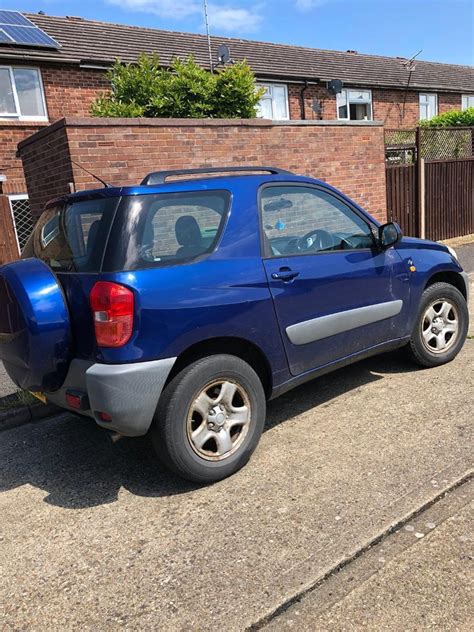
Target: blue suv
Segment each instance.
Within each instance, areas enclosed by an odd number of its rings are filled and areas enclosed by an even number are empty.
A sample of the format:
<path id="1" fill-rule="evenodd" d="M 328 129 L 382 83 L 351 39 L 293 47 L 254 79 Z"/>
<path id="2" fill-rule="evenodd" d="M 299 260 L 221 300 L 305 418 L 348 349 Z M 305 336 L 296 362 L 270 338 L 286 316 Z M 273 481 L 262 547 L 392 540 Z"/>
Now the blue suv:
<path id="1" fill-rule="evenodd" d="M 160 460 L 183 477 L 205 484 L 232 474 L 248 461 L 258 442 L 264 426 L 267 401 L 315 377 L 371 355 L 402 347 L 416 363 L 428 368 L 453 360 L 463 345 L 468 330 L 468 281 L 452 250 L 441 244 L 403 236 L 395 223 L 381 225 L 352 201 L 326 183 L 273 168 L 248 167 L 149 173 L 140 186 L 94 190 L 67 195 L 48 204 L 24 250 L 21 260 L 0 267 L 0 357 L 16 385 L 71 411 L 93 418 L 99 426 L 129 436 L 150 434 Z"/>

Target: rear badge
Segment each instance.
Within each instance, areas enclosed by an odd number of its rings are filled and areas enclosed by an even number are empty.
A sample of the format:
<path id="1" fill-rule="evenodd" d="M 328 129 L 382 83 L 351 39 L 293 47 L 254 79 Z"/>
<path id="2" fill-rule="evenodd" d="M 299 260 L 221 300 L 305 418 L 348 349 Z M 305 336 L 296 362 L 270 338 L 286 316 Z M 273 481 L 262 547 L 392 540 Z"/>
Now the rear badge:
<path id="1" fill-rule="evenodd" d="M 44 404 L 48 403 L 47 402 L 46 396 L 41 392 L 36 392 L 30 391 L 31 396 L 32 395 L 39 400 Z"/>

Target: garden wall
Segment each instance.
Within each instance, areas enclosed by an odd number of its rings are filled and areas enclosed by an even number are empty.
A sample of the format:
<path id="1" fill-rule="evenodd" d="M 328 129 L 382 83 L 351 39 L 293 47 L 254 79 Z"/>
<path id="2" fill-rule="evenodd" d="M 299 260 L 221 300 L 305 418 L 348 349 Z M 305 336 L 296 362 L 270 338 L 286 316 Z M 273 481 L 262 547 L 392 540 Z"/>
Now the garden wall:
<path id="1" fill-rule="evenodd" d="M 339 188 L 383 222 L 386 217 L 384 147 L 383 126 L 373 122 L 293 121 L 275 123 L 263 120 L 116 119 L 65 119 L 60 120 L 19 143 L 19 152 L 22 160 L 33 213 L 38 215 L 47 200 L 70 191 L 70 183 L 77 190 L 101 187 L 99 183 L 71 161 L 79 163 L 111 184 L 120 185 L 138 184 L 149 171 L 196 167 L 217 166 L 270 165 L 322 179 Z"/>

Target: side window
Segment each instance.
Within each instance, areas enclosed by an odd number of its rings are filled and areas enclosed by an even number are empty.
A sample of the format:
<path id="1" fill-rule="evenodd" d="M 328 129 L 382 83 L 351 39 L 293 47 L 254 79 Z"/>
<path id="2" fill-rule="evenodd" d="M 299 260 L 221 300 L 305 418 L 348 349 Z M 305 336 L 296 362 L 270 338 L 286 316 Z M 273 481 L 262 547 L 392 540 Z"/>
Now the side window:
<path id="1" fill-rule="evenodd" d="M 261 198 L 261 215 L 264 234 L 272 256 L 285 256 L 351 249 L 371 248 L 374 244 L 374 238 L 370 226 L 362 219 L 346 204 L 332 194 L 316 188 L 301 186 L 272 186 L 264 189 Z"/>
<path id="2" fill-rule="evenodd" d="M 182 192 L 182 193 L 145 196 L 142 215 L 145 219 L 139 238 L 140 257 L 145 265 L 150 264 L 164 265 L 178 261 L 190 260 L 212 251 L 225 221 L 229 205 L 229 194 L 223 191 L 212 191 L 208 192 Z"/>
<path id="3" fill-rule="evenodd" d="M 155 213 L 151 223 L 154 237 L 152 252 L 153 259 L 180 254 L 184 256 L 195 256 L 206 252 L 215 240 L 222 217 L 216 210 L 198 204 L 190 206 L 169 204 L 161 207 L 159 212 Z"/>

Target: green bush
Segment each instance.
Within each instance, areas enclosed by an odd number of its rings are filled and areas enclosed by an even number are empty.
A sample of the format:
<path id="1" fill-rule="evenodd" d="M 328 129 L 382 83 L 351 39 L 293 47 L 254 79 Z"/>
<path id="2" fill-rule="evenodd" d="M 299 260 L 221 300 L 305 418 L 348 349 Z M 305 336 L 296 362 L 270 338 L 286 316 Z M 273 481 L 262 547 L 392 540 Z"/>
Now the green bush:
<path id="1" fill-rule="evenodd" d="M 137 64 L 123 65 L 117 60 L 108 74 L 112 89 L 110 93 L 103 94 L 96 99 L 91 107 L 91 115 L 102 117 L 159 117 L 182 118 L 252 118 L 256 116 L 258 103 L 264 91 L 256 87 L 254 75 L 246 62 L 239 62 L 219 69 L 214 73 L 210 73 L 198 65 L 192 56 L 186 60 L 174 59 L 169 69 L 160 68 L 158 57 L 141 54 Z"/>
<path id="2" fill-rule="evenodd" d="M 451 110 L 439 115 L 433 117 L 432 119 L 420 121 L 420 127 L 452 127 L 461 126 L 463 127 L 474 126 L 474 106 L 463 111 L 457 110 Z"/>

